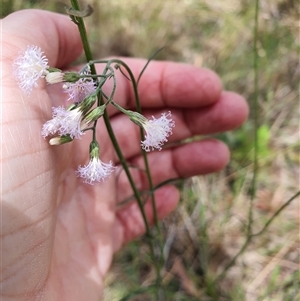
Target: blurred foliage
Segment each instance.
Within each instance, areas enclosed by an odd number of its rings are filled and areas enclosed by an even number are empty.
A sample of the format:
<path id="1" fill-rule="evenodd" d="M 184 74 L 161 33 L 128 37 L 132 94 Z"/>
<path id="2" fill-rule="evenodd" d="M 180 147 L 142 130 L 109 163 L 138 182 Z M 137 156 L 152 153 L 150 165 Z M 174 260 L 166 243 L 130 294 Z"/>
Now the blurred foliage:
<path id="1" fill-rule="evenodd" d="M 218 138 L 223 141 L 228 145 L 233 152 L 232 157 L 233 160 L 239 163 L 241 167 L 245 167 L 251 163 L 253 159 L 254 145 L 254 141 L 253 132 L 254 130 L 252 122 L 249 121 L 237 130 L 233 132 L 224 133 L 216 136 Z M 270 129 L 267 124 L 263 124 L 257 129 L 258 141 L 258 156 L 259 160 L 263 159 L 272 160 L 272 150 L 270 146 L 271 136 Z"/>

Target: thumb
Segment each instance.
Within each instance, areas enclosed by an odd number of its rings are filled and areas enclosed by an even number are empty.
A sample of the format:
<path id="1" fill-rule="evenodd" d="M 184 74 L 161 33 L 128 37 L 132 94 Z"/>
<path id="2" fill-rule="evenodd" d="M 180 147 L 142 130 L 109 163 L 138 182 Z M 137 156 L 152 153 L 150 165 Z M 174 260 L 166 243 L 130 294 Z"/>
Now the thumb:
<path id="1" fill-rule="evenodd" d="M 75 60 L 79 56 L 82 51 L 81 41 L 77 27 L 68 16 L 58 14 L 40 10 L 22 10 L 11 14 L 2 20 L 2 26 L 3 54 L 2 59 L 13 61 L 18 55 L 20 51 L 26 49 L 28 45 L 32 45 L 39 46 L 45 54 L 49 61 L 49 65 L 52 67 L 63 68 Z"/>

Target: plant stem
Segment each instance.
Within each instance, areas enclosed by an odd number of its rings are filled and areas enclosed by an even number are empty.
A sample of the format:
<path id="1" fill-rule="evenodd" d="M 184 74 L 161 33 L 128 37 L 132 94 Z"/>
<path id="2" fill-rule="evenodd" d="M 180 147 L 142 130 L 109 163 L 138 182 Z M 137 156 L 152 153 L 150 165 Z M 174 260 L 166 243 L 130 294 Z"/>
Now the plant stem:
<path id="1" fill-rule="evenodd" d="M 258 129 L 259 125 L 258 123 L 259 119 L 258 112 L 258 82 L 259 78 L 258 73 L 258 28 L 259 4 L 259 0 L 255 0 L 255 21 L 253 33 L 254 39 L 253 46 L 254 60 L 253 58 L 254 80 L 254 99 L 253 103 L 254 125 L 254 144 L 253 167 L 253 175 L 251 185 L 251 194 L 248 218 L 247 232 L 247 236 L 251 235 L 252 231 L 253 213 L 253 204 L 256 194 L 256 186 L 258 170 Z"/>
<path id="2" fill-rule="evenodd" d="M 285 202 L 273 215 L 265 224 L 262 229 L 258 232 L 254 234 L 247 236 L 246 240 L 240 249 L 236 254 L 225 267 L 223 271 L 218 275 L 210 285 L 214 284 L 225 276 L 227 271 L 233 266 L 237 259 L 245 250 L 252 241 L 253 238 L 258 236 L 265 232 L 270 225 L 279 214 L 295 199 L 300 195 L 300 191 L 298 191 L 298 192 Z"/>
<path id="3" fill-rule="evenodd" d="M 258 232 L 257 233 L 250 235 L 253 237 L 261 235 L 269 226 L 273 221 L 288 205 L 296 198 L 300 195 L 300 191 L 299 191 L 294 195 L 279 208 L 266 223 L 262 229 Z"/>
<path id="4" fill-rule="evenodd" d="M 82 42 L 84 51 L 86 57 L 86 61 L 88 62 L 92 60 L 93 58 L 89 42 L 87 36 L 87 34 L 84 23 L 82 18 L 78 17 L 71 16 L 71 17 L 74 22 L 78 27 Z M 80 11 L 80 7 L 78 1 L 79 0 L 70 0 L 71 4 L 75 10 Z M 92 74 L 96 74 L 96 70 L 94 64 L 93 66 L 92 64 L 91 69 Z"/>

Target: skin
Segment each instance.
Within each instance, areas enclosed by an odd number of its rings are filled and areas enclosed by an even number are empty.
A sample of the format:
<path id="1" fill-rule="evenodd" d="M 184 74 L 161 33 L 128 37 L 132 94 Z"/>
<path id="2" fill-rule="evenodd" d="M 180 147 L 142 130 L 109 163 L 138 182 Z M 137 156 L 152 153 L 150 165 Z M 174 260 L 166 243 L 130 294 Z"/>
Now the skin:
<path id="1" fill-rule="evenodd" d="M 1 271 L 1 295 L 4 300 L 79 300 L 100 301 L 103 285 L 103 280 L 109 269 L 114 254 L 126 243 L 143 234 L 145 230 L 141 215 L 135 201 L 117 210 L 117 203 L 132 194 L 125 176 L 117 171 L 104 183 L 92 186 L 85 184 L 74 174 L 78 166 L 87 164 L 89 158 L 88 151 L 91 136 L 88 132 L 82 139 L 60 146 L 51 146 L 41 136 L 42 125 L 51 118 L 51 106 L 65 104 L 66 95 L 61 93 L 60 86 L 45 86 L 43 82 L 28 96 L 21 91 L 13 75 L 12 64 L 18 53 L 29 45 L 38 45 L 49 59 L 50 66 L 66 69 L 81 53 L 81 44 L 77 28 L 68 17 L 44 11 L 28 10 L 14 13 L 2 20 L 2 119 L 1 161 L 3 178 L 1 201 L 2 216 L 1 235 L 2 260 Z M 176 125 L 168 142 L 175 142 L 196 135 L 210 134 L 233 129 L 241 125 L 247 117 L 248 109 L 246 102 L 240 95 L 222 90 L 220 79 L 212 71 L 170 62 L 151 62 L 140 83 L 139 90 L 144 114 L 149 117 L 170 110 Z M 229 150 L 222 142 L 212 139 L 195 142 L 150 153 L 149 160 L 155 184 L 170 178 L 191 176 L 219 171 L 229 162 Z M 141 166 L 139 128 L 129 121 L 127 117 L 110 108 L 111 123 L 126 159 L 132 164 Z M 180 194 L 174 186 L 169 185 L 155 191 L 159 218 L 164 218 L 176 207 Z M 98 124 L 97 135 L 101 150 L 101 160 L 105 162 L 112 160 L 117 167 L 119 163 L 101 120 Z M 123 107 L 134 109 L 134 98 L 129 82 L 120 74 L 115 100 Z M 139 59 L 125 59 L 137 77 L 146 61 Z M 147 189 L 145 176 L 133 169 L 134 178 L 138 189 Z M 148 202 L 145 207 L 150 223 L 154 217 Z M 109 92 L 109 83 L 106 88 Z"/>

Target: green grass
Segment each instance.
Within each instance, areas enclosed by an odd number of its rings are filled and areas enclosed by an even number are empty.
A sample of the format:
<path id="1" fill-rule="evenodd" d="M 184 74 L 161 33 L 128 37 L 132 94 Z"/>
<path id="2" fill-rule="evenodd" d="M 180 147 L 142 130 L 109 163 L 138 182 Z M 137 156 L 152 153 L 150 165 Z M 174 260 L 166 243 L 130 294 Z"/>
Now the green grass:
<path id="1" fill-rule="evenodd" d="M 227 143 L 232 152 L 232 160 L 225 170 L 217 174 L 193 178 L 186 181 L 181 189 L 182 197 L 178 210 L 162 222 L 163 233 L 170 248 L 163 281 L 166 287 L 167 300 L 181 300 L 280 301 L 299 300 L 299 242 L 298 231 L 299 221 L 297 200 L 290 204 L 275 220 L 268 230 L 254 240 L 238 259 L 223 279 L 213 285 L 209 285 L 241 247 L 245 239 L 250 198 L 249 194 L 253 172 L 253 110 L 249 121 L 238 130 L 217 136 Z M 123 0 L 99 1 L 94 0 L 89 2 L 94 8 L 94 14 L 87 20 L 94 57 L 114 55 L 148 57 L 161 47 L 166 47 L 156 58 L 179 61 L 213 69 L 219 74 L 226 89 L 238 92 L 247 98 L 252 109 L 254 97 L 253 44 L 254 2 L 249 0 L 214 1 L 194 0 L 143 0 Z M 259 231 L 276 210 L 299 189 L 299 76 L 299 37 L 298 16 L 299 2 L 295 0 L 261 0 L 258 38 L 259 70 L 258 121 L 258 157 L 259 173 L 257 179 L 257 191 L 253 206 L 253 231 Z M 111 271 L 106 280 L 104 301 L 119 300 L 127 294 L 152 282 L 155 276 L 154 268 L 144 255 L 148 250 L 142 239 L 128 245 L 116 255 Z M 19 9 L 33 7 L 63 12 L 63 4 L 52 1 L 6 1 L 2 0 L 2 16 Z M 147 293 L 130 300 L 152 300 Z"/>

